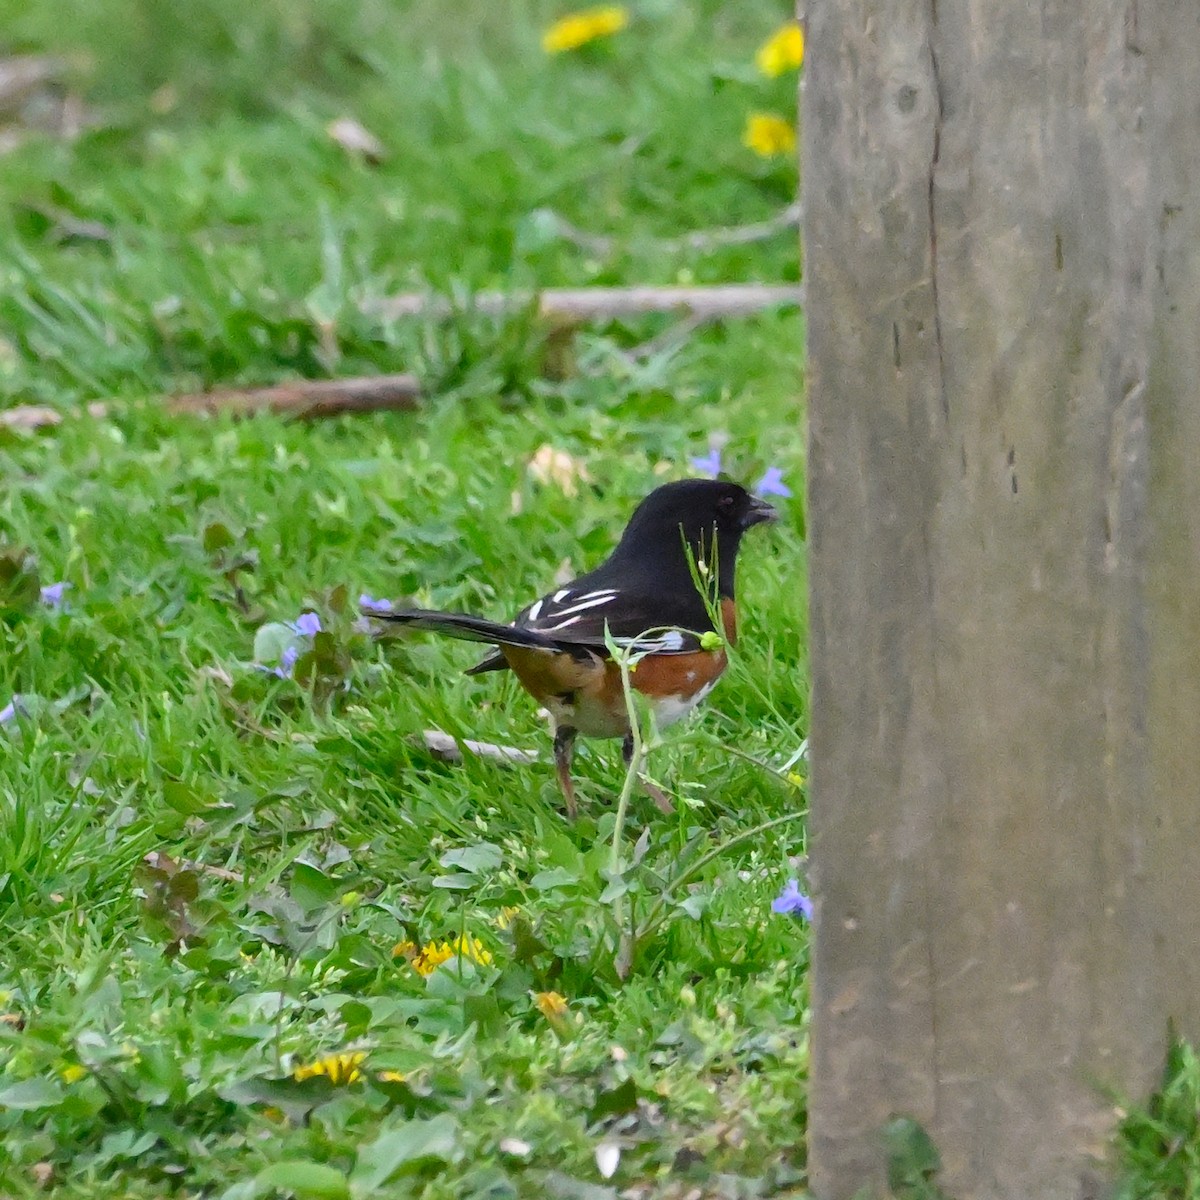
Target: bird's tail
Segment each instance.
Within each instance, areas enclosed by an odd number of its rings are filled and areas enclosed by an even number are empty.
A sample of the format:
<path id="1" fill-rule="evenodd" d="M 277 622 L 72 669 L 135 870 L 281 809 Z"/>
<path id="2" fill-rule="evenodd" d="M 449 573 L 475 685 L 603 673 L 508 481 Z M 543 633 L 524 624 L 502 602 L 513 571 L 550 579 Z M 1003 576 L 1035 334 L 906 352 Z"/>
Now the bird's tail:
<path id="1" fill-rule="evenodd" d="M 415 609 L 389 612 L 372 612 L 373 617 L 403 625 L 409 628 L 435 632 L 463 640 L 499 645 L 556 650 L 561 647 L 554 640 L 536 632 L 469 615 L 428 610 Z"/>

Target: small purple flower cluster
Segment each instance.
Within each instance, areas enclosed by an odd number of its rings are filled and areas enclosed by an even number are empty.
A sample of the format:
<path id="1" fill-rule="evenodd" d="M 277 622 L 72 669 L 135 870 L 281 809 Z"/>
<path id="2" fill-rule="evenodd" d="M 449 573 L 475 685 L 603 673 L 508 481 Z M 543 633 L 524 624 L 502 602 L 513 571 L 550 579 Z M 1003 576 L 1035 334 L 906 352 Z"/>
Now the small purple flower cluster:
<path id="1" fill-rule="evenodd" d="M 295 622 L 291 622 L 290 626 L 296 634 L 306 637 L 311 637 L 323 631 L 319 615 L 314 612 L 308 611 L 301 614 Z"/>
<path id="2" fill-rule="evenodd" d="M 689 460 L 694 470 L 704 475 L 715 477 L 720 474 L 722 467 L 722 461 L 721 449 L 715 445 L 710 445 L 708 456 L 694 457 Z"/>
<path id="3" fill-rule="evenodd" d="M 279 662 L 274 668 L 263 667 L 264 670 L 269 670 L 279 678 L 283 679 L 290 678 L 295 664 L 299 657 L 299 649 L 295 646 L 289 646 L 284 649 Z"/>
<path id="4" fill-rule="evenodd" d="M 797 879 L 790 879 L 782 892 L 772 903 L 771 908 L 774 913 L 779 914 L 799 916 L 811 922 L 813 915 L 813 903 L 810 897 L 802 892 Z"/>
<path id="5" fill-rule="evenodd" d="M 378 599 L 365 592 L 359 595 L 358 604 L 361 611 L 367 614 L 375 614 L 392 612 L 393 602 L 386 599 Z"/>
<path id="6" fill-rule="evenodd" d="M 65 599 L 64 592 L 70 588 L 71 584 L 61 581 L 40 587 L 40 601 L 49 608 L 58 608 L 62 606 Z"/>
<path id="7" fill-rule="evenodd" d="M 788 498 L 792 496 L 792 491 L 783 481 L 781 467 L 770 466 L 752 489 L 757 496 L 776 496 Z M 693 469 L 702 474 L 716 478 L 721 473 L 722 467 L 722 456 L 721 447 L 714 443 L 710 443 L 709 453 L 702 457 L 694 457 L 689 460 Z"/>
<path id="8" fill-rule="evenodd" d="M 261 671 L 272 674 L 281 679 L 287 679 L 292 677 L 293 670 L 304 649 L 302 644 L 294 641 L 282 650 L 277 664 L 256 663 L 255 667 Z M 318 613 L 306 610 L 294 621 L 288 622 L 286 627 L 299 639 L 310 639 L 324 630 Z"/>

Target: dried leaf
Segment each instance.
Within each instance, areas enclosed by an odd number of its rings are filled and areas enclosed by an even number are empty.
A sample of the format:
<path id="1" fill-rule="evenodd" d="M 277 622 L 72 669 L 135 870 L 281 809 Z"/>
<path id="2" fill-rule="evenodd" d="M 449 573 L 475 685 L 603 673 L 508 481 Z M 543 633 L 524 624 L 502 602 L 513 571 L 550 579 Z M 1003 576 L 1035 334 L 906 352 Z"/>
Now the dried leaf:
<path id="1" fill-rule="evenodd" d="M 619 1165 L 621 1152 L 617 1144 L 610 1142 L 602 1142 L 595 1147 L 595 1158 L 598 1171 L 603 1179 L 610 1179 L 615 1173 Z"/>
<path id="2" fill-rule="evenodd" d="M 36 91 L 63 73 L 66 64 L 61 59 L 43 56 L 27 55 L 18 55 L 0 59 L 0 109 L 8 109 L 16 107 L 31 93 Z"/>
<path id="3" fill-rule="evenodd" d="M 528 472 L 535 481 L 544 485 L 554 483 L 568 498 L 578 495 L 579 484 L 591 482 L 591 478 L 583 462 L 565 451 L 544 443 L 535 453 L 527 465 Z"/>
<path id="4" fill-rule="evenodd" d="M 360 156 L 370 163 L 380 163 L 385 156 L 385 148 L 382 142 L 354 117 L 342 117 L 334 120 L 326 127 L 326 133 L 333 141 L 350 154 Z"/>
<path id="5" fill-rule="evenodd" d="M 60 424 L 63 418 L 57 410 L 46 406 L 34 405 L 21 405 L 0 411 L 0 423 L 10 428 L 32 430 Z"/>

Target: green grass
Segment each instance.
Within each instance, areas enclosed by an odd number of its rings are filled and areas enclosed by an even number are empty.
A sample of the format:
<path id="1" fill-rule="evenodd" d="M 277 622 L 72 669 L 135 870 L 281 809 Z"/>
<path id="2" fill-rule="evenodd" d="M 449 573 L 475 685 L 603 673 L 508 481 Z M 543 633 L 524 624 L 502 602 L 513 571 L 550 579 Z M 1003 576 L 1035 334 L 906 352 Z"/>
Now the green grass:
<path id="1" fill-rule="evenodd" d="M 673 351 L 632 363 L 626 352 L 666 326 L 651 318 L 579 331 L 570 355 L 527 316 L 413 326 L 363 316 L 364 304 L 400 289 L 796 278 L 794 238 L 704 252 L 663 249 L 664 237 L 769 217 L 795 195 L 794 171 L 750 156 L 738 139 L 751 108 L 788 108 L 793 82 L 755 79 L 752 50 L 786 12 L 647 2 L 611 46 L 548 61 L 537 43 L 549 6 L 401 4 L 35 4 L 1 2 L 9 49 L 61 51 L 102 124 L 71 144 L 36 139 L 6 158 L 0 180 L 0 385 L 7 402 L 50 404 L 69 419 L 38 434 L 0 434 L 0 708 L 15 696 L 20 715 L 0 726 L 0 1012 L 0 1186 L 6 1194 L 117 1195 L 367 1195 L 391 1178 L 390 1194 L 434 1197 L 653 1194 L 767 1195 L 795 1188 L 804 1164 L 807 931 L 768 910 L 805 843 L 801 795 L 779 772 L 806 729 L 801 502 L 743 551 L 743 645 L 703 718 L 671 733 L 650 764 L 678 801 L 669 819 L 635 796 L 622 875 L 606 874 L 621 764 L 615 744 L 591 743 L 580 756 L 581 821 L 564 823 L 550 766 L 439 765 L 412 738 L 427 726 L 547 751 L 547 731 L 511 680 L 463 678 L 471 648 L 424 639 L 372 639 L 357 626 L 358 593 L 508 615 L 564 570 L 598 562 L 637 498 L 727 434 L 726 466 L 748 481 L 775 464 L 801 492 L 799 318 L 777 314 L 699 332 Z M 156 406 L 161 394 L 213 385 L 385 370 L 416 370 L 428 395 L 420 412 L 311 424 L 170 420 Z M 255 634 L 310 607 L 323 617 L 310 687 L 254 667 Z M 424 978 L 393 947 L 466 935 L 486 946 L 491 963 L 453 960 Z M 545 443 L 574 454 L 591 475 L 575 498 L 531 478 L 526 464 Z M 388 146 L 378 168 L 349 160 L 323 128 L 352 113 Z M 612 254 L 592 257 L 548 234 L 545 209 L 616 240 Z M 297 1065 L 363 1051 L 359 1080 L 294 1079 Z M 614 965 L 629 912 L 645 924 L 626 980 Z M 62 213 L 104 224 L 107 241 L 62 239 Z M 73 419 L 87 401 L 114 398 L 109 420 Z M 564 995 L 566 1016 L 543 1016 L 536 992 Z M 61 609 L 37 599 L 49 581 L 70 583 Z M 621 1150 L 612 1180 L 600 1176 L 597 1146 Z"/>

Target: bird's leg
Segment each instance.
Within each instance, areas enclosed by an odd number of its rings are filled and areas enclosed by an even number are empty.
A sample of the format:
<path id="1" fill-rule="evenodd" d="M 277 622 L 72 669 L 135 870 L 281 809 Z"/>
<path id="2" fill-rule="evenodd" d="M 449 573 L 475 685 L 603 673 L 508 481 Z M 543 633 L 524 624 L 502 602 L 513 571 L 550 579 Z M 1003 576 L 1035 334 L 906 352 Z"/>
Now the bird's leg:
<path id="1" fill-rule="evenodd" d="M 570 772 L 573 754 L 573 746 L 577 731 L 569 726 L 560 726 L 555 729 L 554 738 L 554 754 L 557 777 L 565 800 L 568 818 L 574 820 L 577 815 L 577 806 L 573 781 Z"/>
<path id="2" fill-rule="evenodd" d="M 674 812 L 673 806 L 668 796 L 660 789 L 645 775 L 639 773 L 638 779 L 641 785 L 661 812 L 668 815 Z M 634 752 L 634 740 L 631 732 L 625 736 L 622 745 L 622 757 L 627 767 L 631 763 Z"/>

